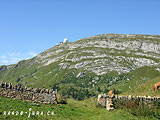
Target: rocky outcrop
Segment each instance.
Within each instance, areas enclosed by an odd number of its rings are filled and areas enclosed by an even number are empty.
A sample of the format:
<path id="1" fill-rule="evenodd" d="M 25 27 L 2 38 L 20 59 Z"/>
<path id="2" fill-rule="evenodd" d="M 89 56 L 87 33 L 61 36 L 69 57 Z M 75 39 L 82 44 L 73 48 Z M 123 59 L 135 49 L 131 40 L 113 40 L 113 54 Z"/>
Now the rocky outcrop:
<path id="1" fill-rule="evenodd" d="M 90 71 L 95 73 L 98 75 L 107 73 L 112 71 L 116 71 L 122 73 L 130 72 L 131 71 L 144 66 L 155 66 L 160 65 L 160 36 L 145 35 L 113 34 L 104 34 L 102 35 L 98 35 L 91 37 L 79 40 L 79 41 L 72 43 L 64 44 L 56 46 L 48 50 L 43 53 L 38 55 L 36 59 L 40 61 L 38 62 L 44 64 L 41 66 L 47 66 L 56 62 L 59 62 L 59 67 L 62 69 L 74 69 L 72 68 L 87 70 L 85 71 Z"/>

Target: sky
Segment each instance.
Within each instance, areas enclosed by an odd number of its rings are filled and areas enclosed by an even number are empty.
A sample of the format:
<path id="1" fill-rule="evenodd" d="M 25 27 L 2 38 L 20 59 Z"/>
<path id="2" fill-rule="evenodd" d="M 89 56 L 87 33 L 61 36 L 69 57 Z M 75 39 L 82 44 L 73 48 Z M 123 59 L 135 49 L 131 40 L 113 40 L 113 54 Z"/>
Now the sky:
<path id="1" fill-rule="evenodd" d="M 65 38 L 68 38 L 70 42 L 72 42 L 83 38 L 88 37 L 99 34 L 109 33 L 132 34 L 149 34 L 160 35 L 160 0 L 0 0 L 0 65 L 5 65 L 14 64 L 21 60 L 31 58 L 40 53 L 55 45 L 60 42 Z"/>

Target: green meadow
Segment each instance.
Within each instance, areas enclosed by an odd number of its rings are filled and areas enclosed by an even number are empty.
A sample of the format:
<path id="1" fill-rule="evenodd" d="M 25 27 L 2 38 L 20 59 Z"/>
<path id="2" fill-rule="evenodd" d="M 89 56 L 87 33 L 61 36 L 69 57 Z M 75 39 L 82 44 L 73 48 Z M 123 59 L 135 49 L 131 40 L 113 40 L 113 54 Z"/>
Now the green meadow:
<path id="1" fill-rule="evenodd" d="M 149 119 L 156 120 L 156 118 L 151 118 L 136 116 L 134 116 L 123 110 L 119 109 L 118 109 L 114 111 L 108 111 L 104 108 L 97 105 L 97 99 L 95 98 L 90 98 L 82 101 L 78 101 L 71 99 L 69 99 L 67 100 L 68 104 L 66 104 L 60 105 L 62 104 L 55 105 L 51 105 L 36 103 L 29 102 L 27 101 L 15 100 L 8 98 L 0 97 L 0 119 L 2 120 L 6 119 L 7 120 L 145 120 Z M 38 111 L 41 113 L 43 110 L 43 115 L 35 115 L 31 115 L 28 119 L 29 114 L 23 113 L 25 114 L 21 115 L 20 114 L 21 111 L 25 112 L 29 112 L 29 110 L 31 107 L 32 111 L 30 111 L 30 113 L 35 112 L 35 114 L 37 114 L 37 110 Z M 7 115 L 4 115 L 4 113 L 6 110 Z M 19 115 L 16 115 L 17 110 L 19 113 Z M 54 115 L 51 115 L 51 112 L 54 112 Z M 9 111 L 11 112 L 10 115 L 8 115 Z M 14 115 L 12 115 L 12 113 L 14 110 Z M 47 115 L 47 112 L 49 112 L 49 115 Z"/>

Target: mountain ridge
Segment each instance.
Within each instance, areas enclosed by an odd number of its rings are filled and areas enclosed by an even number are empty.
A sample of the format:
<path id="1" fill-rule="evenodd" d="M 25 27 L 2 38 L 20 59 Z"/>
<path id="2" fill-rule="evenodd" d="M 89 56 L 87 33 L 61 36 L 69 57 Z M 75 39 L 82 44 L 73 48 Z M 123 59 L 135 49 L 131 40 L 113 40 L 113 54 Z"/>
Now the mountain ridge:
<path id="1" fill-rule="evenodd" d="M 139 81 L 144 82 L 140 76 L 137 78 L 132 76 L 138 76 L 136 72 L 139 69 L 144 72 L 151 69 L 154 74 L 146 77 L 145 79 L 149 80 L 154 78 L 160 76 L 160 35 L 151 35 L 129 34 L 103 34 L 101 35 L 97 35 L 79 40 L 75 42 L 70 42 L 62 44 L 57 45 L 39 54 L 35 57 L 28 60 L 21 61 L 15 65 L 8 67 L 0 66 L 0 80 L 17 84 L 23 84 L 32 87 L 44 87 L 48 88 L 59 89 L 62 93 L 69 90 L 67 89 L 76 89 L 80 90 L 82 89 L 86 92 L 85 90 L 89 89 L 89 92 L 94 92 L 95 95 L 98 91 L 96 90 L 102 91 L 110 87 L 114 84 L 120 83 L 123 81 L 127 82 L 134 81 Z M 102 90 L 98 89 L 101 88 Z"/>

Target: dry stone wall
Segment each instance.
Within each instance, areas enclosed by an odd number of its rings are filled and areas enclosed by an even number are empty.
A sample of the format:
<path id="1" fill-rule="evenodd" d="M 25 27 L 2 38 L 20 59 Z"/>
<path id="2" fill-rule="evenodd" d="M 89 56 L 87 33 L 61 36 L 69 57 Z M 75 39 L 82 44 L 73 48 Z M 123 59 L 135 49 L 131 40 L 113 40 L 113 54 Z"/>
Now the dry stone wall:
<path id="1" fill-rule="evenodd" d="M 37 102 L 49 104 L 57 104 L 57 92 L 52 90 L 47 89 L 33 88 L 28 88 L 25 86 L 19 85 L 15 85 L 15 86 L 10 83 L 6 83 L 0 82 L 0 96 L 3 96 L 16 99 L 28 101 Z"/>
<path id="2" fill-rule="evenodd" d="M 115 95 L 109 96 L 105 94 L 101 94 L 99 95 L 98 96 L 98 103 L 99 105 L 104 107 L 108 110 L 114 110 L 114 104 L 115 102 L 123 100 L 124 101 L 130 101 L 135 100 L 139 102 L 142 102 L 149 105 L 150 106 L 152 105 L 153 101 L 158 101 L 159 106 L 160 104 L 160 97 L 143 96 L 130 96 L 132 95 L 126 96 L 121 96 Z"/>

